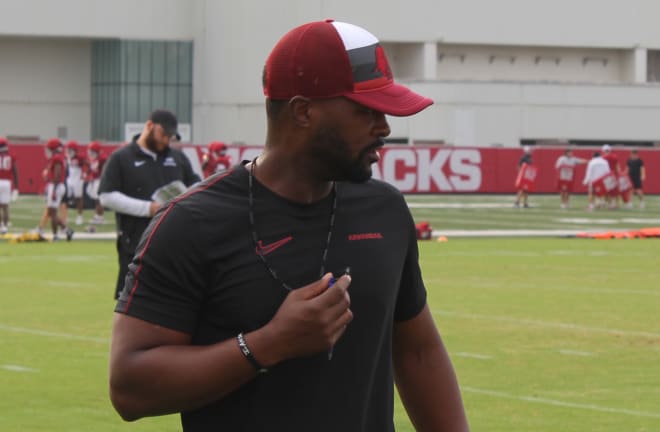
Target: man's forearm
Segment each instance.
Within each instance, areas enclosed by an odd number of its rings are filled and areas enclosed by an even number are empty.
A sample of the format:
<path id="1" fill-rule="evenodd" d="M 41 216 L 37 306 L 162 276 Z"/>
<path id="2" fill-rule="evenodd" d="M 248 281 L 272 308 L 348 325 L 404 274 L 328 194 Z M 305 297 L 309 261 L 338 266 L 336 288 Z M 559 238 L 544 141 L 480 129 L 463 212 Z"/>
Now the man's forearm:
<path id="1" fill-rule="evenodd" d="M 99 196 L 100 203 L 105 207 L 110 208 L 116 212 L 133 216 L 142 217 L 151 217 L 150 209 L 151 201 L 143 200 L 130 197 L 118 191 L 109 192 L 101 193 Z"/>
<path id="2" fill-rule="evenodd" d="M 135 420 L 142 417 L 175 413 L 199 408 L 218 400 L 255 378 L 257 372 L 240 350 L 236 339 L 232 338 L 216 344 L 205 346 L 181 345 L 167 345 L 129 353 L 122 352 L 121 347 L 113 347 L 111 358 L 110 379 L 111 399 L 116 409 L 125 420 Z M 256 331 L 245 336 L 251 349 L 259 352 L 262 357 L 260 361 L 271 362 L 264 354 L 268 349 L 268 338 L 265 331 Z"/>

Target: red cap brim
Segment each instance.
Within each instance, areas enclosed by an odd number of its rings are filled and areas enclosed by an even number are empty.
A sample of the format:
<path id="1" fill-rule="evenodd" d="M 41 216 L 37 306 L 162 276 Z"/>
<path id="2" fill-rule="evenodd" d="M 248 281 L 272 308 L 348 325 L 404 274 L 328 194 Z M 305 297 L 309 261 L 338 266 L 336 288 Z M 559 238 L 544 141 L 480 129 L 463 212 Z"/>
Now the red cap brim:
<path id="1" fill-rule="evenodd" d="M 432 100 L 414 92 L 408 88 L 399 84 L 393 83 L 392 85 L 385 88 L 384 89 L 343 94 L 343 96 L 357 103 L 392 116 L 409 116 L 417 113 L 421 111 L 434 103 Z"/>

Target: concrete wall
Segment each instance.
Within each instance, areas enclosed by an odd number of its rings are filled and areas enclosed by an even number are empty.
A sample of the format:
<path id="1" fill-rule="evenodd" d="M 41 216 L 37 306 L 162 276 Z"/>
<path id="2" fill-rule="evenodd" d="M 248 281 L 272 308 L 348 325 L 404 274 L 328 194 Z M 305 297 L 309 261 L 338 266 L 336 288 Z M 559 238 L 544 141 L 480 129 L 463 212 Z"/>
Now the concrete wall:
<path id="1" fill-rule="evenodd" d="M 67 129 L 67 138 L 85 140 L 89 138 L 91 121 L 91 87 L 90 83 L 91 65 L 91 48 L 89 40 L 77 39 L 56 39 L 0 37 L 0 135 L 38 136 L 45 139 L 57 136 L 59 126 Z"/>
<path id="2" fill-rule="evenodd" d="M 71 133 L 84 135 L 89 123 L 89 99 L 87 75 L 89 59 L 88 38 L 194 40 L 193 140 L 203 143 L 216 139 L 261 144 L 266 133 L 261 84 L 262 67 L 271 48 L 286 31 L 303 22 L 331 17 L 361 25 L 376 34 L 390 50 L 395 70 L 406 83 L 435 98 L 437 105 L 412 119 L 391 119 L 393 136 L 446 141 L 464 145 L 518 144 L 519 138 L 558 137 L 593 139 L 604 138 L 659 139 L 660 96 L 658 87 L 642 83 L 645 51 L 660 49 L 660 3 L 655 0 L 630 0 L 626 2 L 603 2 L 599 0 L 556 0 L 551 3 L 525 0 L 379 0 L 284 0 L 276 2 L 261 0 L 226 1 L 222 0 L 59 0 L 0 0 L 0 37 L 10 55 L 2 58 L 0 93 L 0 114 L 20 132 L 40 128 L 29 124 L 36 114 L 44 125 L 38 134 L 49 135 L 69 116 L 77 117 Z M 26 71 L 46 65 L 60 65 L 46 77 L 53 88 L 75 88 L 64 96 L 52 89 L 34 92 Z M 444 47 L 469 47 L 474 62 L 463 68 L 434 60 Z M 25 35 L 37 36 L 28 47 L 35 55 L 34 59 L 23 58 L 14 45 Z M 532 66 L 539 51 L 549 58 L 558 53 L 565 58 L 558 67 L 546 59 Z M 513 70 L 503 59 L 512 52 L 521 60 Z M 583 63 L 584 56 L 609 58 L 604 68 L 597 60 Z M 534 81 L 564 81 L 572 84 L 540 84 Z M 65 66 L 78 64 L 73 76 Z M 489 63 L 490 52 L 496 52 L 496 60 Z M 74 36 L 84 40 L 62 39 Z"/>
<path id="3" fill-rule="evenodd" d="M 65 37 L 145 39 L 159 39 L 190 40 L 193 26 L 191 5 L 195 0 L 114 0 L 110 1 L 94 0 L 0 0 L 0 16 L 2 20 L 0 27 L 0 35 L 19 35 Z"/>
<path id="4" fill-rule="evenodd" d="M 412 87 L 434 99 L 437 104 L 411 119 L 409 130 L 413 139 L 439 139 L 458 145 L 490 146 L 496 144 L 507 146 L 518 146 L 521 138 L 548 138 L 622 140 L 657 140 L 660 136 L 660 86 L 635 86 L 613 85 L 609 86 L 521 83 L 428 82 L 424 83 L 413 83 Z M 405 122 L 397 122 L 392 134 L 406 133 Z"/>

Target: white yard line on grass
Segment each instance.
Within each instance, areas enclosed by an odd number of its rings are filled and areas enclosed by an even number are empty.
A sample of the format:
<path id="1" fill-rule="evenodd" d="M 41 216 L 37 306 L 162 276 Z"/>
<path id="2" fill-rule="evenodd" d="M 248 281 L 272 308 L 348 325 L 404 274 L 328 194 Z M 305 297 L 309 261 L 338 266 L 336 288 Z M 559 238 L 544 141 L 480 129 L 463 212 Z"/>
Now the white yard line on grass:
<path id="1" fill-rule="evenodd" d="M 473 353 L 463 352 L 455 352 L 457 353 L 452 353 L 452 356 L 456 356 L 460 357 L 471 358 L 481 360 L 489 360 L 493 359 L 493 356 L 489 355 Z"/>
<path id="2" fill-rule="evenodd" d="M 94 288 L 98 287 L 98 284 L 90 283 L 63 281 L 43 280 L 33 282 L 37 283 L 42 283 L 48 286 L 60 286 L 70 288 Z M 25 278 L 7 278 L 2 281 L 7 284 L 14 284 L 25 285 Z"/>
<path id="3" fill-rule="evenodd" d="M 23 366 L 7 364 L 2 364 L 4 365 L 0 365 L 0 369 L 2 369 L 14 372 L 39 372 L 39 370 L 37 369 L 27 367 Z"/>
<path id="4" fill-rule="evenodd" d="M 587 357 L 594 356 L 595 354 L 591 352 L 573 350 L 563 349 L 558 351 L 560 352 L 558 353 L 565 355 L 576 356 Z"/>
<path id="5" fill-rule="evenodd" d="M 541 327 L 556 328 L 567 330 L 597 333 L 603 333 L 611 335 L 630 337 L 642 337 L 654 339 L 660 339 L 660 333 L 656 333 L 640 331 L 623 330 L 617 329 L 587 326 L 578 324 L 526 319 L 522 319 L 503 316 L 486 315 L 456 312 L 440 310 L 434 310 L 432 314 L 442 316 L 489 321 L 493 321 L 510 323 L 524 325 L 532 325 Z"/>
<path id="6" fill-rule="evenodd" d="M 409 202 L 407 206 L 411 208 L 426 209 L 476 209 L 481 208 L 485 209 L 498 208 L 512 208 L 512 203 L 484 203 L 486 202 L 478 203 L 429 203 Z"/>
<path id="7" fill-rule="evenodd" d="M 660 413 L 648 412 L 633 410 L 622 408 L 613 408 L 590 404 L 583 404 L 550 399 L 533 396 L 521 396 L 502 392 L 483 389 L 465 386 L 460 387 L 465 392 L 480 394 L 495 397 L 522 401 L 570 408 L 588 410 L 616 414 L 622 414 L 640 417 L 660 418 Z"/>
<path id="8" fill-rule="evenodd" d="M 46 331 L 44 330 L 11 326 L 3 324 L 0 324 L 0 330 L 3 331 L 28 334 L 40 336 L 65 339 L 86 341 L 105 344 L 110 342 L 109 339 L 97 337 L 78 335 L 67 333 Z"/>

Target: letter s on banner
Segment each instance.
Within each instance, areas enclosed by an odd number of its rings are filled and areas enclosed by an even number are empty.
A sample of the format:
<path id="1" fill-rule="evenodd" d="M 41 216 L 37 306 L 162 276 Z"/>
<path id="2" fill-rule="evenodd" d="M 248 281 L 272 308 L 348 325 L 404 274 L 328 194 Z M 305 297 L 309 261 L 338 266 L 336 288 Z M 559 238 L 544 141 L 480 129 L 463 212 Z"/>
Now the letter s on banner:
<path id="1" fill-rule="evenodd" d="M 465 149 L 463 150 L 454 150 L 451 155 L 450 162 L 450 169 L 453 174 L 449 178 L 453 186 L 455 191 L 464 192 L 472 192 L 480 190 L 482 179 L 482 175 L 480 166 L 481 162 L 481 155 L 479 150 L 473 149 Z"/>

